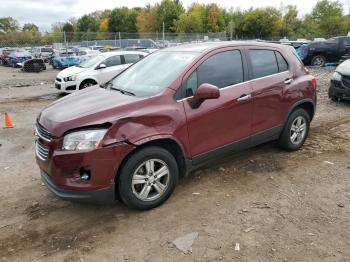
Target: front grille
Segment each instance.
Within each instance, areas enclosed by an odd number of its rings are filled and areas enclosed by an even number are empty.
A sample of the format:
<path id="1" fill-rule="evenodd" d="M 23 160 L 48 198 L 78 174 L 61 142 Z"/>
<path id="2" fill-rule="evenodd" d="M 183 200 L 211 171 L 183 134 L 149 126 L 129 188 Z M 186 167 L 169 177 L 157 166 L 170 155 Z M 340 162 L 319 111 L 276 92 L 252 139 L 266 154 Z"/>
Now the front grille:
<path id="1" fill-rule="evenodd" d="M 55 79 L 59 82 L 63 81 L 59 78 L 57 78 Z"/>
<path id="2" fill-rule="evenodd" d="M 43 127 L 39 124 L 37 124 L 36 127 L 36 132 L 39 137 L 48 142 L 50 142 L 52 138 L 51 134 Z"/>
<path id="3" fill-rule="evenodd" d="M 334 87 L 339 88 L 343 88 L 341 82 L 336 80 L 331 80 L 331 84 L 332 83 Z"/>
<path id="4" fill-rule="evenodd" d="M 342 77 L 342 81 L 343 85 L 347 88 L 350 88 L 350 76 L 347 76 L 343 75 Z"/>
<path id="5" fill-rule="evenodd" d="M 42 144 L 38 141 L 36 143 L 36 156 L 40 159 L 44 161 L 48 158 L 49 148 L 46 146 Z"/>

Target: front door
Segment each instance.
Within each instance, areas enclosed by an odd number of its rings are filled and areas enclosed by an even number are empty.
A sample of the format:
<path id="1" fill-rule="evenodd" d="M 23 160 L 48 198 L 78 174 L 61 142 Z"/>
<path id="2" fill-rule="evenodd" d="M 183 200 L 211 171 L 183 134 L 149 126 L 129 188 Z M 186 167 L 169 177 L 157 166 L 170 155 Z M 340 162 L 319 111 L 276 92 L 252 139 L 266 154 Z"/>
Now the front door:
<path id="1" fill-rule="evenodd" d="M 116 55 L 106 59 L 106 60 L 101 63 L 106 65 L 106 68 L 100 69 L 100 73 L 96 75 L 96 76 L 101 84 L 105 83 L 110 80 L 118 74 L 123 68 L 121 68 L 122 66 L 121 56 L 120 55 Z"/>
<path id="2" fill-rule="evenodd" d="M 213 153 L 228 149 L 227 146 L 250 136 L 251 130 L 252 109 L 251 94 L 252 91 L 250 82 L 245 82 L 244 70 L 241 51 L 237 50 L 230 50 L 214 54 L 208 58 L 195 69 L 184 82 L 183 87 L 186 91 L 187 98 L 182 100 L 187 119 L 188 134 L 192 157 L 200 157 L 209 152 Z M 202 83 L 208 83 L 216 86 L 220 88 L 220 97 L 216 99 L 206 100 L 197 108 L 192 108 L 192 96 Z"/>

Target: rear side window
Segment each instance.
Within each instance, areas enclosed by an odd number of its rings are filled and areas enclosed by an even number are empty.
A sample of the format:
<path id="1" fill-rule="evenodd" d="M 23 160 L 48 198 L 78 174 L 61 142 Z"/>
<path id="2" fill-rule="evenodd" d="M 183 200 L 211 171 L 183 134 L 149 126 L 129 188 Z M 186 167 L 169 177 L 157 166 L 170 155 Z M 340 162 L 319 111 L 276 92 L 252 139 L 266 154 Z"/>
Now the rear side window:
<path id="1" fill-rule="evenodd" d="M 104 63 L 107 67 L 116 66 L 121 64 L 121 58 L 118 54 L 117 56 L 115 56 L 108 58 L 104 61 Z"/>
<path id="2" fill-rule="evenodd" d="M 279 70 L 279 72 L 287 71 L 288 69 L 288 64 L 283 56 L 277 51 L 275 51 L 276 56 Z"/>
<path id="3" fill-rule="evenodd" d="M 140 60 L 140 55 L 138 54 L 126 54 L 124 55 L 125 63 L 126 64 L 128 64 L 138 62 L 136 61 Z"/>
<path id="4" fill-rule="evenodd" d="M 220 88 L 229 86 L 243 82 L 243 68 L 242 61 L 241 52 L 237 50 L 233 51 L 227 51 L 216 54 L 212 56 L 202 63 L 188 78 L 184 85 L 186 97 L 193 96 L 199 86 L 204 83 L 208 83 L 216 86 Z"/>
<path id="5" fill-rule="evenodd" d="M 274 55 L 274 51 L 270 50 L 249 50 L 249 52 L 252 64 L 253 74 L 254 78 L 258 78 L 278 73 L 279 72 L 275 54 Z"/>

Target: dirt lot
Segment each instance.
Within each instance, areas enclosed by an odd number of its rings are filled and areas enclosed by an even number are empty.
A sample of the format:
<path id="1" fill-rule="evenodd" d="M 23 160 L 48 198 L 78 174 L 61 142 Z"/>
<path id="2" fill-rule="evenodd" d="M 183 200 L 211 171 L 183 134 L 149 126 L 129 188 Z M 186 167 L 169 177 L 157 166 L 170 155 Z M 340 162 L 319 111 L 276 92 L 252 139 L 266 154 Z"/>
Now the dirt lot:
<path id="1" fill-rule="evenodd" d="M 287 153 L 278 149 L 274 143 L 269 143 L 217 162 L 209 167 L 198 171 L 180 182 L 172 197 L 161 207 L 145 212 L 131 211 L 119 203 L 113 206 L 95 206 L 67 202 L 56 198 L 41 184 L 38 167 L 35 162 L 33 144 L 34 140 L 33 131 L 36 116 L 43 107 L 60 97 L 53 87 L 53 80 L 57 72 L 50 69 L 43 73 L 25 73 L 9 68 L 0 67 L 0 112 L 9 112 L 16 126 L 13 130 L 0 128 L 0 261 L 188 261 L 254 261 L 259 262 L 282 261 L 350 261 L 350 103 L 338 103 L 327 100 L 327 89 L 331 70 L 310 70 L 319 80 L 317 113 L 313 122 L 309 139 L 302 150 L 292 153 Z M 193 253 L 183 254 L 171 244 L 172 240 L 192 232 L 198 232 L 198 238 L 193 242 Z M 236 242 L 241 246 L 239 251 L 235 250 Z"/>

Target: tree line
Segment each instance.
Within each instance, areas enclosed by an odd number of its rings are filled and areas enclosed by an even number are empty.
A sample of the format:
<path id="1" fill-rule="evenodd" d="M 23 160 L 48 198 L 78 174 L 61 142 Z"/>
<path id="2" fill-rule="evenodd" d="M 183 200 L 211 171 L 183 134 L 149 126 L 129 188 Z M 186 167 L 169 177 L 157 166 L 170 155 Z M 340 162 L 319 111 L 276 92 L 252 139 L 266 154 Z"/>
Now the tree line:
<path id="1" fill-rule="evenodd" d="M 52 25 L 51 32 L 46 32 L 47 41 L 54 41 L 55 34 L 59 35 L 63 32 L 67 32 L 69 37 L 82 39 L 89 34 L 94 33 L 96 38 L 102 39 L 110 33 L 124 32 L 133 33 L 140 36 L 144 36 L 150 33 L 162 33 L 163 29 L 165 33 L 173 33 L 177 34 L 190 33 L 226 32 L 227 37 L 243 39 L 251 39 L 255 38 L 268 39 L 286 37 L 290 39 L 300 38 L 329 37 L 337 35 L 345 35 L 350 29 L 350 15 L 344 15 L 342 3 L 338 1 L 324 0 L 318 1 L 310 13 L 300 16 L 297 7 L 293 5 L 280 6 L 280 8 L 269 7 L 245 9 L 234 8 L 225 9 L 215 3 L 207 4 L 194 3 L 186 9 L 179 0 L 162 0 L 160 3 L 133 8 L 121 7 L 110 10 L 98 11 L 76 18 L 72 18 L 64 22 L 58 22 Z M 43 37 L 36 25 L 31 23 L 24 24 L 22 28 L 17 21 L 11 17 L 2 17 L 0 21 L 0 39 L 8 39 L 11 34 L 19 38 L 19 31 L 23 38 L 30 37 L 34 38 Z"/>

